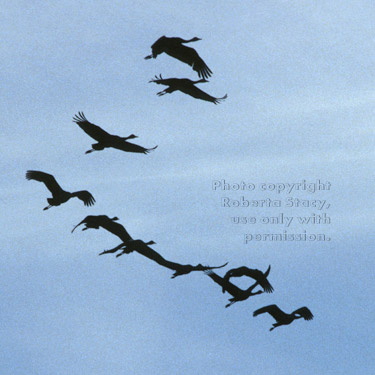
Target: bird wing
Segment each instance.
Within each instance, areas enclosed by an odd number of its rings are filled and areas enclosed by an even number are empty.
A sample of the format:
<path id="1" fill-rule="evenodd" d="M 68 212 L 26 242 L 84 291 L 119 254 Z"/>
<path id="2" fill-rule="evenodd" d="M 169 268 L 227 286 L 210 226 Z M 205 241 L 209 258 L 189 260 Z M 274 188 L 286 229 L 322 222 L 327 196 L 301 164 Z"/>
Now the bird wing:
<path id="1" fill-rule="evenodd" d="M 287 318 L 287 314 L 282 311 L 277 305 L 273 304 L 274 305 L 269 305 L 261 308 L 255 311 L 254 311 L 253 315 L 254 317 L 260 314 L 267 313 L 268 313 L 277 321 L 283 320 L 286 316 Z"/>
<path id="2" fill-rule="evenodd" d="M 123 151 L 137 153 L 142 153 L 146 154 L 153 150 L 157 148 L 158 146 L 152 147 L 154 148 L 147 149 L 141 146 L 127 141 L 119 137 L 118 138 L 112 145 L 112 147 Z"/>
<path id="3" fill-rule="evenodd" d="M 81 222 L 74 226 L 71 232 L 72 234 L 76 228 L 81 225 L 85 223 L 90 220 L 90 218 L 94 217 L 90 215 L 86 217 L 85 217 Z"/>
<path id="4" fill-rule="evenodd" d="M 302 307 L 294 311 L 293 314 L 298 314 L 302 316 L 305 320 L 312 320 L 314 316 L 313 315 L 311 311 L 306 307 Z"/>
<path id="5" fill-rule="evenodd" d="M 54 195 L 61 193 L 63 190 L 57 182 L 53 175 L 44 172 L 32 170 L 28 170 L 26 174 L 26 179 L 29 180 L 35 180 L 44 183 L 50 192 Z"/>
<path id="6" fill-rule="evenodd" d="M 132 240 L 132 238 L 124 227 L 124 226 L 112 220 L 108 217 L 103 215 L 100 219 L 99 224 L 100 226 L 115 235 L 119 237 L 122 241 L 122 242 L 126 242 L 130 240 Z"/>
<path id="7" fill-rule="evenodd" d="M 211 76 L 212 72 L 203 60 L 198 54 L 195 49 L 186 46 L 181 44 L 173 48 L 167 49 L 165 52 L 169 55 L 191 66 L 193 70 L 197 72 L 200 78 L 207 78 Z"/>
<path id="8" fill-rule="evenodd" d="M 111 137 L 111 134 L 108 133 L 98 126 L 88 121 L 83 113 L 84 112 L 78 112 L 78 115 L 73 116 L 73 122 L 74 122 L 87 134 L 94 139 L 99 142 L 102 142 L 107 139 Z"/>
<path id="9" fill-rule="evenodd" d="M 271 293 L 273 292 L 273 288 L 272 286 L 267 279 L 267 278 L 263 272 L 257 269 L 251 269 L 247 268 L 245 273 L 243 274 L 250 277 L 257 281 L 259 283 L 266 293 Z M 270 270 L 270 266 L 268 270 L 267 276 Z"/>
<path id="10" fill-rule="evenodd" d="M 243 266 L 238 268 L 229 270 L 224 277 L 224 279 L 229 280 L 231 276 L 232 277 L 238 277 L 247 276 L 252 278 L 257 281 L 267 294 L 268 293 L 272 293 L 274 289 L 267 279 L 267 275 L 269 274 L 270 270 L 270 265 L 269 267 L 265 273 L 257 269 L 251 269 L 247 267 Z"/>
<path id="11" fill-rule="evenodd" d="M 188 85 L 190 86 L 179 86 L 178 89 L 186 94 L 187 94 L 195 98 L 207 101 L 212 102 L 217 105 L 221 101 L 227 98 L 227 95 L 221 98 L 215 98 L 193 85 Z"/>
<path id="12" fill-rule="evenodd" d="M 95 200 L 91 193 L 85 190 L 83 191 L 79 191 L 72 193 L 72 196 L 75 197 L 79 198 L 82 202 L 83 201 L 85 206 L 90 206 L 94 205 L 95 201 Z"/>
<path id="13" fill-rule="evenodd" d="M 159 54 L 163 53 L 165 48 L 166 48 L 166 44 L 168 40 L 168 38 L 164 36 L 161 36 L 151 47 L 152 51 L 152 55 L 149 57 L 156 58 Z"/>
<path id="14" fill-rule="evenodd" d="M 211 279 L 219 285 L 226 291 L 232 295 L 234 297 L 238 296 L 244 293 L 245 292 L 233 284 L 226 280 L 225 280 L 214 272 L 210 270 L 206 270 L 208 271 L 204 271 Z"/>
<path id="15" fill-rule="evenodd" d="M 119 218 L 112 219 L 105 215 L 89 215 L 73 228 L 72 233 L 80 224 L 87 224 L 87 227 L 90 228 L 90 224 L 95 224 L 96 227 L 100 227 L 119 237 L 123 241 L 121 242 L 126 242 L 133 239 L 122 225 L 114 221 Z"/>

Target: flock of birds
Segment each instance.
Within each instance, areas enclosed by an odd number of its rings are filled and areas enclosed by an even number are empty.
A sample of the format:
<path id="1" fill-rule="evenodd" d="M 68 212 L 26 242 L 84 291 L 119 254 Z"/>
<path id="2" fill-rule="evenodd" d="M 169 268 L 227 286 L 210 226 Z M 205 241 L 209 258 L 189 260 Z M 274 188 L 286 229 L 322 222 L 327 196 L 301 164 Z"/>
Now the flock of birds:
<path id="1" fill-rule="evenodd" d="M 223 293 L 227 292 L 232 296 L 225 308 L 237 302 L 246 300 L 253 296 L 264 293 L 272 293 L 274 289 L 268 280 L 271 266 L 264 272 L 243 266 L 238 268 L 230 269 L 222 278 L 212 270 L 225 267 L 228 263 L 217 266 L 204 266 L 200 263 L 195 265 L 172 262 L 164 258 L 151 247 L 156 242 L 152 241 L 145 242 L 139 239 L 134 240 L 123 226 L 117 222 L 119 217 L 111 218 L 105 215 L 91 215 L 86 217 L 72 229 L 72 234 L 79 225 L 85 225 L 82 230 L 103 228 L 118 237 L 122 241 L 119 245 L 111 249 L 102 251 L 99 255 L 118 253 L 116 257 L 136 252 L 152 260 L 162 266 L 174 271 L 172 278 L 190 273 L 194 271 L 203 271 L 212 280 L 221 287 Z M 196 38 L 186 40 L 179 38 L 169 38 L 162 36 L 151 46 L 152 54 L 144 58 L 147 59 L 155 58 L 163 52 L 191 66 L 202 80 L 196 81 L 174 78 L 162 79 L 161 75 L 151 82 L 170 86 L 163 91 L 158 93 L 159 96 L 178 90 L 191 96 L 217 104 L 227 97 L 215 98 L 195 87 L 194 83 L 207 82 L 206 78 L 210 77 L 212 72 L 194 49 L 183 44 L 200 40 Z M 87 134 L 94 139 L 97 143 L 92 144 L 92 149 L 88 150 L 85 154 L 111 147 L 127 152 L 140 153 L 146 154 L 158 147 L 146 148 L 127 141 L 138 137 L 133 134 L 125 137 L 110 134 L 96 125 L 88 121 L 83 113 L 79 112 L 72 120 Z M 41 171 L 29 170 L 26 174 L 26 179 L 42 182 L 52 194 L 52 198 L 47 198 L 48 205 L 44 210 L 60 205 L 75 197 L 83 201 L 85 206 L 92 206 L 95 202 L 93 195 L 87 190 L 72 192 L 64 191 L 52 175 Z M 266 313 L 270 314 L 276 321 L 270 330 L 283 325 L 287 325 L 300 318 L 307 320 L 313 319 L 313 315 L 307 307 L 302 307 L 289 314 L 282 311 L 276 304 L 265 306 L 253 312 L 254 316 Z M 243 290 L 229 280 L 234 277 L 248 277 L 256 281 L 248 288 Z M 258 285 L 261 289 L 254 291 Z"/>

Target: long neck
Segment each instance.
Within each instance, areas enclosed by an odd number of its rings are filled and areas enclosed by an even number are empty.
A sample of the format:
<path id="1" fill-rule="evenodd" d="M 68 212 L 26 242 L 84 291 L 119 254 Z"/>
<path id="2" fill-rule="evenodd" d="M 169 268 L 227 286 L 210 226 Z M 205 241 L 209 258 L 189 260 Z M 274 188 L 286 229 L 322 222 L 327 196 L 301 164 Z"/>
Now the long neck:
<path id="1" fill-rule="evenodd" d="M 197 81 L 193 81 L 192 80 L 193 84 L 202 83 L 209 82 L 205 79 L 201 79 Z"/>
<path id="2" fill-rule="evenodd" d="M 193 38 L 188 40 L 182 39 L 181 38 L 182 42 L 183 43 L 188 43 L 193 42 L 198 40 L 195 38 Z"/>

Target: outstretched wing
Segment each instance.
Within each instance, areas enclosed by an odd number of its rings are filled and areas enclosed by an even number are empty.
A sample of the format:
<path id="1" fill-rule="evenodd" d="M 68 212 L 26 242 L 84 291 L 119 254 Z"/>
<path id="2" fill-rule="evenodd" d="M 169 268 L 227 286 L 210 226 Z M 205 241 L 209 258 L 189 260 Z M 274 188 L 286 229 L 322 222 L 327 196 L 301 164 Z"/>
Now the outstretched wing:
<path id="1" fill-rule="evenodd" d="M 50 192 L 54 195 L 58 194 L 64 190 L 60 187 L 60 186 L 55 179 L 53 175 L 46 173 L 40 171 L 28 170 L 26 174 L 26 179 L 29 180 L 35 180 L 44 183 Z"/>
<path id="2" fill-rule="evenodd" d="M 139 145 L 134 144 L 123 139 L 119 138 L 116 142 L 113 142 L 112 147 L 126 152 L 141 153 L 146 154 L 157 148 L 158 146 L 152 147 L 154 148 L 147 149 Z"/>
<path id="3" fill-rule="evenodd" d="M 227 95 L 221 98 L 215 98 L 193 85 L 190 85 L 185 87 L 185 86 L 178 87 L 179 90 L 195 98 L 211 102 L 215 104 L 219 103 L 227 98 Z"/>
<path id="4" fill-rule="evenodd" d="M 152 51 L 152 55 L 146 56 L 145 59 L 155 58 L 160 54 L 164 52 L 168 42 L 168 38 L 164 36 L 161 36 L 151 47 Z"/>
<path id="5" fill-rule="evenodd" d="M 166 51 L 167 54 L 189 65 L 193 68 L 193 70 L 197 72 L 200 78 L 204 78 L 206 79 L 211 76 L 212 72 L 203 60 L 198 54 L 195 49 L 186 46 L 182 44 L 174 48 L 171 48 Z"/>
<path id="6" fill-rule="evenodd" d="M 83 201 L 85 206 L 90 206 L 94 205 L 95 201 L 95 200 L 91 193 L 85 190 L 86 191 L 79 191 L 72 193 L 72 196 L 75 197 L 79 198 L 82 202 Z"/>
<path id="7" fill-rule="evenodd" d="M 223 279 L 228 280 L 232 277 L 238 277 L 247 276 L 252 278 L 257 281 L 267 294 L 268 293 L 272 293 L 274 289 L 267 279 L 267 277 L 270 271 L 271 267 L 270 265 L 265 273 L 257 269 L 251 269 L 247 267 L 243 266 L 238 268 L 229 270 L 225 275 Z"/>
<path id="8" fill-rule="evenodd" d="M 93 228 L 97 229 L 100 227 L 119 237 L 123 241 L 121 242 L 126 242 L 133 239 L 122 225 L 115 221 L 119 219 L 116 217 L 110 218 L 106 215 L 90 215 L 85 217 L 82 221 L 73 228 L 73 232 L 75 228 L 82 224 L 86 225 L 86 229 Z"/>
<path id="9" fill-rule="evenodd" d="M 73 116 L 73 122 L 74 122 L 87 134 L 94 139 L 99 142 L 103 142 L 107 139 L 111 137 L 111 134 L 108 133 L 98 126 L 88 121 L 83 113 L 84 112 L 78 112 L 78 115 Z"/>
<path id="10" fill-rule="evenodd" d="M 204 271 L 213 281 L 219 285 L 226 291 L 234 297 L 241 295 L 241 294 L 245 292 L 233 284 L 226 280 L 225 280 L 221 277 L 211 270 L 206 270 L 208 271 Z"/>
<path id="11" fill-rule="evenodd" d="M 306 307 L 302 307 L 294 311 L 293 314 L 298 314 L 302 316 L 305 320 L 312 320 L 314 316 L 313 315 L 311 311 Z"/>
<path id="12" fill-rule="evenodd" d="M 254 317 L 260 315 L 258 314 L 269 313 L 276 321 L 280 321 L 286 318 L 288 315 L 281 310 L 277 305 L 273 304 L 274 305 L 269 305 L 261 308 L 255 311 L 254 311 L 253 315 Z"/>
<path id="13" fill-rule="evenodd" d="M 87 221 L 91 219 L 90 218 L 93 216 L 86 216 L 88 217 L 84 218 L 81 222 L 74 226 L 71 232 L 72 233 L 73 233 L 75 229 L 79 226 L 83 224 L 86 224 Z M 89 228 L 86 226 L 84 229 L 86 228 L 87 229 Z"/>
<path id="14" fill-rule="evenodd" d="M 132 240 L 132 238 L 123 225 L 120 224 L 109 218 L 108 216 L 102 215 L 100 218 L 99 225 L 103 228 L 115 235 L 119 237 L 122 241 L 122 242 L 126 242 L 130 240 Z"/>

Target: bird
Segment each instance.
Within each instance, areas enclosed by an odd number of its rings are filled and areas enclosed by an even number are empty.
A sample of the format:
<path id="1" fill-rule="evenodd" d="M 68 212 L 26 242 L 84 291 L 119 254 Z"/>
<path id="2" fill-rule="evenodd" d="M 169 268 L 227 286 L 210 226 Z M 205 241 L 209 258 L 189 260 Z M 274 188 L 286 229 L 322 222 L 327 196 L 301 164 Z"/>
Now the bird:
<path id="1" fill-rule="evenodd" d="M 121 224 L 115 222 L 120 219 L 117 217 L 110 218 L 106 215 L 89 215 L 84 218 L 81 222 L 74 226 L 71 232 L 73 233 L 76 228 L 81 225 L 85 223 L 85 227 L 81 230 L 84 231 L 90 229 L 98 229 L 101 227 L 105 229 L 115 235 L 119 237 L 124 243 L 128 241 L 133 239 L 126 230 Z"/>
<path id="2" fill-rule="evenodd" d="M 275 328 L 283 325 L 287 325 L 291 324 L 294 320 L 302 318 L 306 320 L 313 320 L 313 315 L 310 310 L 306 307 L 302 307 L 294 311 L 290 314 L 283 312 L 277 305 L 273 304 L 274 305 L 269 305 L 261 308 L 253 312 L 254 317 L 264 313 L 269 313 L 276 321 L 270 329 L 271 332 Z"/>
<path id="3" fill-rule="evenodd" d="M 55 179 L 53 175 L 44 172 L 32 170 L 28 170 L 26 174 L 26 180 L 35 180 L 41 182 L 45 184 L 47 188 L 52 194 L 52 198 L 47 198 L 49 205 L 42 210 L 46 210 L 54 206 L 58 206 L 66 202 L 71 198 L 76 197 L 83 201 L 85 206 L 91 206 L 95 204 L 95 200 L 91 193 L 85 190 L 74 192 L 68 192 L 62 189 Z"/>
<path id="4" fill-rule="evenodd" d="M 86 154 L 90 153 L 94 151 L 100 151 L 106 148 L 110 148 L 110 147 L 121 150 L 126 152 L 139 153 L 147 154 L 153 150 L 155 150 L 158 146 L 153 147 L 148 149 L 143 147 L 127 141 L 129 139 L 139 138 L 136 135 L 132 134 L 127 137 L 122 137 L 114 135 L 108 133 L 98 126 L 88 121 L 83 112 L 78 112 L 78 115 L 74 115 L 73 120 L 83 131 L 99 143 L 92 144 L 92 148 L 84 153 Z"/>
<path id="5" fill-rule="evenodd" d="M 271 268 L 271 266 L 269 266 L 265 273 L 257 269 L 251 269 L 247 267 L 243 266 L 244 267 L 241 267 L 229 270 L 225 275 L 224 278 L 225 281 L 229 281 L 231 277 L 238 277 L 247 276 L 252 278 L 257 281 L 258 284 L 263 288 L 266 293 L 272 293 L 274 289 L 267 279 L 268 274 L 269 275 Z M 225 290 L 223 287 L 223 294 Z"/>
<path id="6" fill-rule="evenodd" d="M 160 73 L 159 77 L 155 75 L 155 79 L 150 80 L 149 83 L 153 82 L 159 84 L 170 86 L 164 90 L 157 93 L 158 96 L 162 96 L 168 93 L 171 93 L 175 91 L 180 91 L 195 98 L 211 102 L 217 104 L 226 99 L 228 95 L 226 95 L 221 98 L 217 98 L 213 97 L 205 92 L 196 87 L 195 84 L 208 82 L 205 78 L 201 79 L 197 81 L 193 81 L 189 79 L 185 78 L 181 79 L 179 78 L 175 78 L 163 79 Z"/>
<path id="7" fill-rule="evenodd" d="M 222 287 L 226 291 L 234 297 L 229 299 L 230 303 L 225 306 L 226 308 L 239 301 L 243 301 L 254 295 L 262 294 L 264 292 L 260 290 L 256 292 L 253 292 L 254 288 L 258 285 L 258 281 L 245 290 L 239 288 L 235 285 L 221 277 L 211 270 L 204 271 L 211 279 Z"/>
<path id="8" fill-rule="evenodd" d="M 207 78 L 211 76 L 212 72 L 203 60 L 193 48 L 185 46 L 184 44 L 201 40 L 201 38 L 195 37 L 191 39 L 187 40 L 181 38 L 175 37 L 170 37 L 162 36 L 151 46 L 152 54 L 145 57 L 146 61 L 147 59 L 156 58 L 160 54 L 164 52 L 170 56 L 175 58 L 186 64 L 190 65 L 198 74 L 199 78 Z"/>

